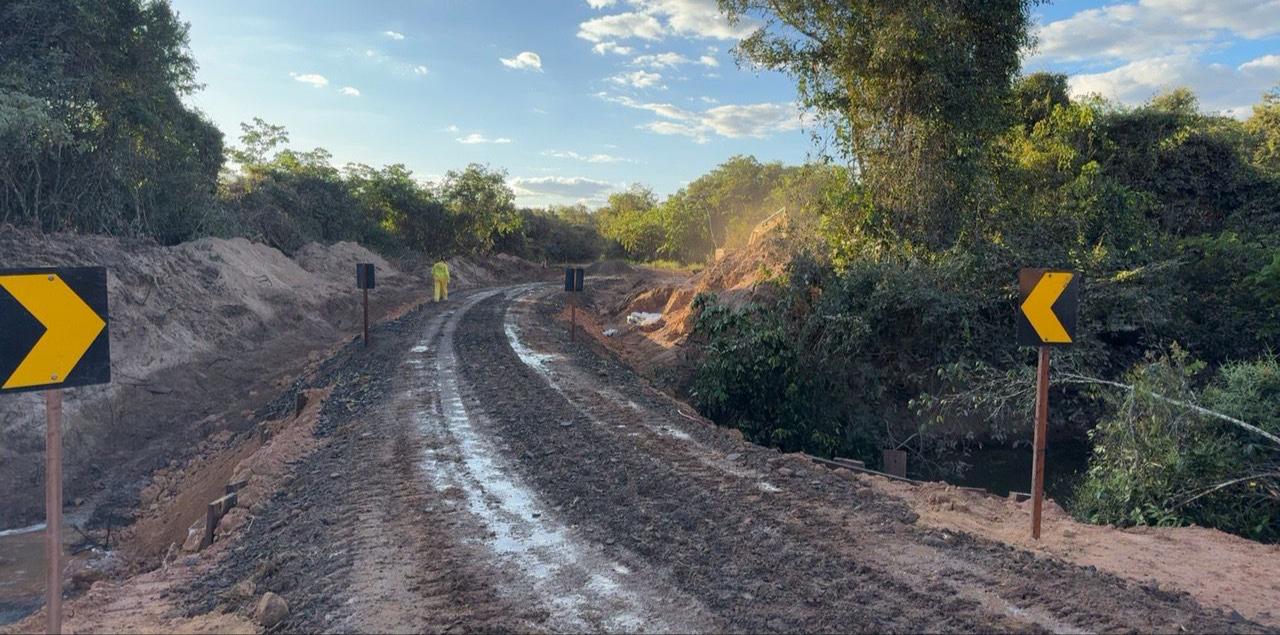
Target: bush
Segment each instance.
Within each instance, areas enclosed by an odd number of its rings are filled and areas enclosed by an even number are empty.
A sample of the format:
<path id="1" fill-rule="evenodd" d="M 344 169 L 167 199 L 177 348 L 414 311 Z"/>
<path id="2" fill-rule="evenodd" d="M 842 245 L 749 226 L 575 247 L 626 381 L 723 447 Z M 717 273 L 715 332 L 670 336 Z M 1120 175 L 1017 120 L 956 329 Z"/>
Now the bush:
<path id="1" fill-rule="evenodd" d="M 740 429 L 748 440 L 788 451 L 805 451 L 828 456 L 839 453 L 860 456 L 868 454 L 856 450 L 875 447 L 874 440 L 844 438 L 834 412 L 826 407 L 822 384 L 814 374 L 802 369 L 802 361 L 779 312 L 753 305 L 737 310 L 718 304 L 714 295 L 700 295 L 693 306 L 699 313 L 695 329 L 699 336 L 706 339 L 705 357 L 696 371 L 691 395 L 700 412 L 722 424 Z"/>
<path id="2" fill-rule="evenodd" d="M 1169 526 L 1198 524 L 1265 541 L 1280 539 L 1280 446 L 1220 419 L 1170 401 L 1197 402 L 1196 381 L 1206 366 L 1175 346 L 1170 353 L 1138 366 L 1127 376 L 1134 389 L 1110 398 L 1112 413 L 1091 433 L 1095 450 L 1085 477 L 1077 489 L 1072 511 L 1082 519 L 1097 523 Z M 1239 418 L 1252 415 L 1254 423 L 1273 432 L 1280 430 L 1280 365 L 1272 355 L 1256 361 L 1234 363 L 1223 367 L 1203 393 L 1209 408 Z"/>

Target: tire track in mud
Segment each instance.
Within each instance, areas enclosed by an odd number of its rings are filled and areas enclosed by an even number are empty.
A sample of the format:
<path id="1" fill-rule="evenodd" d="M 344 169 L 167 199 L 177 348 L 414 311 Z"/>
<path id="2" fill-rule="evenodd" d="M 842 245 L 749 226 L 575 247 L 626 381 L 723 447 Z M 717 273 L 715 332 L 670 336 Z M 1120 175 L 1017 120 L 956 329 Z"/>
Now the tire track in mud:
<path id="1" fill-rule="evenodd" d="M 415 349 L 425 358 L 408 360 L 418 378 L 415 384 L 435 393 L 440 399 L 413 414 L 423 440 L 422 472 L 444 498 L 457 501 L 481 527 L 481 537 L 472 541 L 483 546 L 505 575 L 501 585 L 503 592 L 547 613 L 542 628 L 565 632 L 687 632 L 714 628 L 699 606 L 680 594 L 654 592 L 653 574 L 614 562 L 577 536 L 512 469 L 508 452 L 488 432 L 490 422 L 467 407 L 456 370 L 460 364 L 454 348 L 453 336 L 471 307 L 503 292 L 497 291 L 476 295 L 444 328 L 434 346 L 424 339 Z"/>
<path id="2" fill-rule="evenodd" d="M 468 299 L 464 292 L 452 304 L 423 306 L 395 323 L 376 326 L 369 350 L 354 341 L 307 384 L 335 386 L 322 411 L 316 434 L 328 441 L 297 466 L 285 487 L 260 509 L 221 563 L 216 576 L 198 582 L 184 591 L 186 611 L 190 616 L 222 607 L 251 615 L 256 595 L 270 590 L 286 598 L 292 612 L 278 629 L 290 632 L 526 632 L 543 617 L 501 595 L 496 585 L 504 573 L 484 566 L 489 561 L 479 549 L 455 537 L 475 532 L 474 523 L 442 503 L 437 493 L 425 485 L 419 467 L 423 446 L 411 414 L 421 399 L 429 403 L 433 395 L 415 392 L 404 367 L 416 342 L 438 338 L 442 327 Z M 238 587 L 252 582 L 253 594 L 246 598 Z"/>
<path id="3" fill-rule="evenodd" d="M 554 308 L 536 302 L 542 314 L 507 317 L 504 297 L 478 301 L 456 334 L 462 374 L 482 404 L 495 433 L 520 460 L 516 470 L 591 541 L 606 544 L 605 554 L 627 565 L 663 571 L 674 586 L 699 599 L 732 630 L 917 631 L 1047 630 L 1065 632 L 1130 630 L 1257 631 L 1260 627 L 1204 610 L 1189 599 L 977 539 L 916 528 L 914 514 L 899 502 L 874 494 L 827 470 L 784 460 L 777 453 L 735 441 L 730 433 L 702 424 L 684 425 L 674 404 L 654 394 L 616 365 L 566 344 L 561 325 L 550 321 Z M 527 338 L 520 332 L 532 322 Z"/>

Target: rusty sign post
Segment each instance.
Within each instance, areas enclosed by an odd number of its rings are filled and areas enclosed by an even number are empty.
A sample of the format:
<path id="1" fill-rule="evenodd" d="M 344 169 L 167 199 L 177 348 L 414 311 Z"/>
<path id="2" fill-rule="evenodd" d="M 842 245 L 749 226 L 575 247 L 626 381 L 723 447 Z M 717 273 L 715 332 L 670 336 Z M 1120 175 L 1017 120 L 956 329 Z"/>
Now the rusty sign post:
<path id="1" fill-rule="evenodd" d="M 0 393 L 43 390 L 46 404 L 46 541 L 47 577 L 46 613 L 48 633 L 61 633 L 62 569 L 61 565 L 62 483 L 62 388 L 110 382 L 109 324 L 106 269 L 100 267 L 0 270 L 0 324 L 6 325 L 0 331 Z"/>
<path id="2" fill-rule="evenodd" d="M 1020 270 L 1018 275 L 1021 300 L 1019 305 L 1017 335 L 1019 345 L 1038 347 L 1038 358 L 1035 405 L 1034 446 L 1032 473 L 1032 505 L 1031 534 L 1034 539 L 1039 540 L 1041 532 L 1048 417 L 1048 397 L 1050 362 L 1050 347 L 1068 345 L 1075 342 L 1079 296 L 1080 277 L 1076 272 L 1030 268 Z"/>
<path id="3" fill-rule="evenodd" d="M 356 275 L 357 279 L 357 288 L 363 290 L 363 342 L 366 349 L 369 345 L 369 323 L 368 300 L 369 290 L 375 288 L 375 266 L 371 263 L 358 263 Z"/>

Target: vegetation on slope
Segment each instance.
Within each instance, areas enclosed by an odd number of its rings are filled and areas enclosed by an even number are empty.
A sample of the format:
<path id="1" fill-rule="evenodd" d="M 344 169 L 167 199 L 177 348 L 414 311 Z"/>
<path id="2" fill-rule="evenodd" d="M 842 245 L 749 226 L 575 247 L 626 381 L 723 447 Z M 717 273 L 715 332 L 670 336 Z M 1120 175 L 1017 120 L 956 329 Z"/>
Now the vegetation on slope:
<path id="1" fill-rule="evenodd" d="M 502 170 L 472 164 L 427 184 L 401 165 L 334 167 L 327 151 L 290 149 L 286 130 L 259 120 L 245 124 L 235 145 L 181 99 L 196 88 L 185 28 L 164 1 L 15 0 L 0 7 L 0 225 L 148 237 L 167 245 L 206 235 L 244 235 L 291 252 L 307 241 L 358 240 L 388 253 L 508 252 L 543 261 L 586 261 L 602 256 L 699 262 L 743 243 L 755 223 L 786 207 L 799 251 L 765 304 L 736 310 L 702 298 L 697 333 L 705 348 L 693 395 L 702 411 L 760 441 L 785 448 L 876 459 L 880 447 L 908 446 L 929 475 L 952 467 L 937 460 L 948 447 L 1028 434 L 1034 353 L 1013 345 L 1014 271 L 1023 266 L 1074 267 L 1086 277 L 1079 344 L 1055 357 L 1053 430 L 1092 438 L 1095 454 L 1072 509 L 1095 522 L 1204 524 L 1276 541 L 1280 502 L 1276 349 L 1280 346 L 1280 89 L 1265 95 L 1245 122 L 1201 111 L 1192 92 L 1176 89 L 1134 109 L 1070 95 L 1063 75 L 1017 75 L 1029 38 L 1031 0 L 862 2 L 845 0 L 720 0 L 728 16 L 758 18 L 766 26 L 738 46 L 742 62 L 790 74 L 834 157 L 797 168 L 736 156 L 664 200 L 640 185 L 612 195 L 604 208 L 519 209 Z"/>

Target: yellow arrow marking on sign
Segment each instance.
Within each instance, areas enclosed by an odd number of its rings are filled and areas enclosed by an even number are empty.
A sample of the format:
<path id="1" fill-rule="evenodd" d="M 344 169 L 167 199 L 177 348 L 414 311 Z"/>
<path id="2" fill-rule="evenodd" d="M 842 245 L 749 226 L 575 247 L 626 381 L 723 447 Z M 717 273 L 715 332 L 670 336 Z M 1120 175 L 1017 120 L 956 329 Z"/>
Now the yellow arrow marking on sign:
<path id="1" fill-rule="evenodd" d="M 56 274 L 25 274 L 11 276 L 0 276 L 0 285 L 46 327 L 46 331 L 3 385 L 7 389 L 62 383 L 107 324 Z"/>
<path id="2" fill-rule="evenodd" d="M 1048 343 L 1070 343 L 1071 339 L 1052 308 L 1072 280 L 1074 274 L 1061 272 L 1045 272 L 1021 306 L 1022 311 L 1043 342 Z"/>

